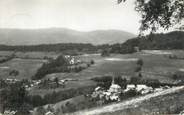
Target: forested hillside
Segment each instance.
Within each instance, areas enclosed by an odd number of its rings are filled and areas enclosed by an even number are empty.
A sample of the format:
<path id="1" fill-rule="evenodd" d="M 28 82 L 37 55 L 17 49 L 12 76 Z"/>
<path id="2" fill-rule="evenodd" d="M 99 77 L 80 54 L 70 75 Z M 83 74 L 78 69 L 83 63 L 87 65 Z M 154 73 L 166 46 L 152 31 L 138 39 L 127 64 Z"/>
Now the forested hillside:
<path id="1" fill-rule="evenodd" d="M 135 38 L 127 40 L 125 43 L 121 44 L 115 44 L 111 46 L 111 52 L 114 53 L 130 53 L 134 52 L 134 47 L 138 47 L 143 50 L 150 50 L 157 49 L 161 50 L 176 49 L 184 49 L 184 32 L 180 31 L 176 31 L 172 32 L 164 34 L 163 33 L 159 34 L 153 34 L 145 37 L 139 38 Z"/>
<path id="2" fill-rule="evenodd" d="M 88 51 L 96 52 L 99 50 L 110 49 L 110 52 L 113 53 L 133 53 L 134 51 L 134 47 L 139 47 L 139 48 L 144 50 L 145 49 L 149 50 L 156 49 L 164 50 L 173 49 L 184 49 L 184 32 L 180 31 L 175 31 L 173 32 L 172 32 L 164 34 L 163 33 L 159 34 L 154 34 L 147 36 L 146 36 L 139 38 L 138 37 L 136 38 L 130 39 L 123 43 L 114 44 L 110 45 L 109 44 L 99 45 L 88 44 L 80 43 L 69 43 L 51 44 L 32 45 L 22 45 L 14 46 L 0 45 L 0 51 L 72 51 Z"/>

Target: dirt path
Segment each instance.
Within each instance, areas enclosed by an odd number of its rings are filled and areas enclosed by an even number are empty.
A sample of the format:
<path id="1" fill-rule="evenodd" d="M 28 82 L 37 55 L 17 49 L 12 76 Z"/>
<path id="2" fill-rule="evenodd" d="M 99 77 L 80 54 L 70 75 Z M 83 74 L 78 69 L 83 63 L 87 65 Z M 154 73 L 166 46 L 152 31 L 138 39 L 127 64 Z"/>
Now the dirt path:
<path id="1" fill-rule="evenodd" d="M 73 113 L 72 115 L 98 115 L 104 113 L 109 113 L 121 110 L 128 108 L 135 107 L 142 102 L 146 100 L 148 100 L 152 98 L 165 95 L 177 92 L 183 89 L 184 89 L 184 86 L 177 86 L 179 87 L 175 87 L 168 89 L 158 92 L 157 92 L 143 96 L 136 98 L 130 100 L 124 101 L 123 102 L 110 105 L 109 105 L 102 107 L 89 110 L 86 110 Z"/>

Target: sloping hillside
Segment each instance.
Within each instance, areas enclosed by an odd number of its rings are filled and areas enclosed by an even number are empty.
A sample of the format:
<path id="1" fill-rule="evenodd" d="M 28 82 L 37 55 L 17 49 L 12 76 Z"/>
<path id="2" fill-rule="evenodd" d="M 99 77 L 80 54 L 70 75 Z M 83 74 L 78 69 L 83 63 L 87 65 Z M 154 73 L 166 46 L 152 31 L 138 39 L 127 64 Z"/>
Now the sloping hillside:
<path id="1" fill-rule="evenodd" d="M 149 114 L 175 114 L 178 112 L 183 110 L 184 109 L 183 104 L 184 106 L 183 100 L 184 102 L 183 94 L 184 90 L 184 86 L 179 86 L 169 89 L 163 90 L 163 91 L 150 94 L 129 100 L 125 101 L 115 104 L 108 105 L 106 106 L 93 109 L 89 110 L 81 111 L 74 113 L 71 114 L 74 115 L 82 115 L 80 114 L 87 115 L 133 115 L 138 114 L 136 115 Z M 70 115 L 69 113 L 68 115 Z"/>
<path id="2" fill-rule="evenodd" d="M 164 33 L 158 34 L 153 34 L 145 37 L 139 38 L 130 39 L 125 42 L 121 44 L 115 44 L 111 46 L 111 52 L 116 53 L 130 53 L 134 52 L 134 47 L 138 47 L 137 46 L 141 49 L 148 50 L 158 49 L 160 50 L 177 49 L 184 49 L 184 32 L 182 31 L 174 31 L 169 33 L 163 34 Z"/>
<path id="3" fill-rule="evenodd" d="M 121 43 L 127 40 L 128 39 L 135 37 L 136 36 L 132 34 L 124 31 L 114 30 L 100 30 L 88 32 L 82 32 L 69 29 L 61 28 L 51 28 L 47 29 L 0 29 L 0 42 L 1 44 L 10 45 L 29 45 L 46 44 L 65 43 L 91 43 L 96 45 L 97 44 L 104 44 L 111 43 L 109 44 L 116 43 Z"/>

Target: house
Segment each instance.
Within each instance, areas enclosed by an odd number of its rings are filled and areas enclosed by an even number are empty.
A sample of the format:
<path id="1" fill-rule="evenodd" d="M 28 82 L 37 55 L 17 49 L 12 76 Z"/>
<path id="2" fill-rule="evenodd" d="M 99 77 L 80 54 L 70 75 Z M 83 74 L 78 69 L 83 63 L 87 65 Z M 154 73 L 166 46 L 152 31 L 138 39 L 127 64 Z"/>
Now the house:
<path id="1" fill-rule="evenodd" d="M 133 84 L 128 84 L 126 89 L 123 91 L 126 92 L 130 90 L 135 90 L 136 86 Z"/>
<path id="2" fill-rule="evenodd" d="M 16 111 L 5 110 L 3 115 L 14 115 L 18 112 Z"/>
<path id="3" fill-rule="evenodd" d="M 98 86 L 98 87 L 95 88 L 95 91 L 98 91 L 102 89 L 102 88 Z"/>
<path id="4" fill-rule="evenodd" d="M 136 91 L 141 93 L 142 94 L 146 94 L 152 92 L 153 92 L 153 88 L 151 87 L 145 86 L 147 85 L 139 84 L 138 86 L 137 84 Z"/>
<path id="5" fill-rule="evenodd" d="M 55 115 L 53 112 L 49 111 L 44 114 L 46 115 Z"/>
<path id="6" fill-rule="evenodd" d="M 152 92 L 153 92 L 153 88 L 151 87 L 149 87 L 143 84 L 139 84 L 136 86 L 133 84 L 129 84 L 128 86 L 127 84 L 127 88 L 123 91 L 126 92 L 127 92 L 131 90 L 136 90 L 134 91 L 138 92 L 142 94 L 146 94 Z"/>
<path id="7" fill-rule="evenodd" d="M 148 86 L 142 84 L 138 84 L 140 85 L 137 85 L 136 90 L 138 92 L 142 91 L 143 90 L 148 88 Z"/>
<path id="8" fill-rule="evenodd" d="M 120 101 L 120 98 L 118 94 L 113 94 L 111 95 L 110 96 L 110 100 L 115 101 Z"/>
<path id="9" fill-rule="evenodd" d="M 159 88 L 155 88 L 154 92 L 159 92 L 165 90 L 161 87 Z"/>

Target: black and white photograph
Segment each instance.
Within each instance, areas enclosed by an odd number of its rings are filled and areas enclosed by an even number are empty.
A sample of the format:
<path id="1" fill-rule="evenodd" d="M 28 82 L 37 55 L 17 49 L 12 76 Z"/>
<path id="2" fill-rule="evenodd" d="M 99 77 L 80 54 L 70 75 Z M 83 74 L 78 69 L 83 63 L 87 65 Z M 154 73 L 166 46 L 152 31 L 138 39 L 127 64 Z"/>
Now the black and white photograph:
<path id="1" fill-rule="evenodd" d="M 184 0 L 0 0 L 0 115 L 184 115 Z"/>

